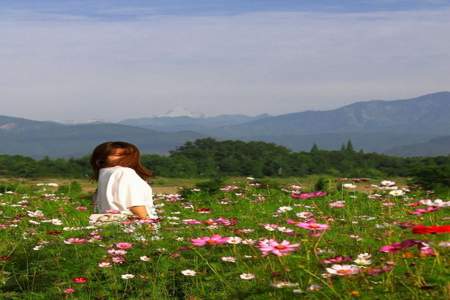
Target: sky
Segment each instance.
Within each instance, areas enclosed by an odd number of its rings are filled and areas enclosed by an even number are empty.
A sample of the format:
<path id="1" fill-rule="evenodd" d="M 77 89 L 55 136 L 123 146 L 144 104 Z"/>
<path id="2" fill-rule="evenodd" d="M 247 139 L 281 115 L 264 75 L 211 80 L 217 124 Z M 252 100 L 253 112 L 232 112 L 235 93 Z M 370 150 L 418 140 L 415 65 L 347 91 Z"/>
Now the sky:
<path id="1" fill-rule="evenodd" d="M 255 115 L 265 113 L 274 115 L 309 110 L 327 110 L 355 102 L 376 99 L 392 100 L 410 98 L 433 92 L 450 91 L 450 1 L 430 0 L 358 0 L 295 1 L 291 0 L 196 0 L 126 1 L 16 0 L 0 1 L 0 114 L 30 119 L 85 122 L 94 120 L 111 121 L 160 115 L 175 108 L 206 115 L 235 114 Z"/>

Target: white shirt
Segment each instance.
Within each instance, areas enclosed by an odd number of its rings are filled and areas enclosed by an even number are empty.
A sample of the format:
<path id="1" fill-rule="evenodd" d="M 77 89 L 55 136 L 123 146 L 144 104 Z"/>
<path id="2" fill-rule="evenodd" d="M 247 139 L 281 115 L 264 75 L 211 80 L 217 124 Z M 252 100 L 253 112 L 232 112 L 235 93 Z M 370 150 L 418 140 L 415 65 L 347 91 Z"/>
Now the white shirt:
<path id="1" fill-rule="evenodd" d="M 92 196 L 95 203 L 95 209 L 97 213 L 107 213 L 108 210 L 117 210 L 123 213 L 132 213 L 129 209 L 129 207 L 136 206 L 145 206 L 148 214 L 150 218 L 157 218 L 156 210 L 153 204 L 153 200 L 152 189 L 149 184 L 138 175 L 134 169 L 128 167 L 118 166 L 102 168 L 99 171 L 99 175 L 97 192 Z"/>

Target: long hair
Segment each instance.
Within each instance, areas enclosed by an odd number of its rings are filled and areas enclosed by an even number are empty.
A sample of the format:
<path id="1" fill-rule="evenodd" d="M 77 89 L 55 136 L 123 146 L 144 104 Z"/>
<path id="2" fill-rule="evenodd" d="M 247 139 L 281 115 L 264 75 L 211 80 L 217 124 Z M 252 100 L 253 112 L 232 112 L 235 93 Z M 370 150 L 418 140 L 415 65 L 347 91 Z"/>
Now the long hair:
<path id="1" fill-rule="evenodd" d="M 108 167 L 119 166 L 118 165 L 134 169 L 141 178 L 146 181 L 148 178 L 153 176 L 152 172 L 143 166 L 140 161 L 140 152 L 138 148 L 133 144 L 121 141 L 111 141 L 109 142 L 105 142 L 99 145 L 94 149 L 90 158 L 90 163 L 93 169 L 93 174 L 91 177 L 92 180 L 98 181 L 99 175 L 99 170 L 102 168 Z M 119 148 L 124 150 L 123 155 L 118 159 L 112 162 L 108 162 L 107 159 L 108 156 L 114 152 L 112 151 Z"/>

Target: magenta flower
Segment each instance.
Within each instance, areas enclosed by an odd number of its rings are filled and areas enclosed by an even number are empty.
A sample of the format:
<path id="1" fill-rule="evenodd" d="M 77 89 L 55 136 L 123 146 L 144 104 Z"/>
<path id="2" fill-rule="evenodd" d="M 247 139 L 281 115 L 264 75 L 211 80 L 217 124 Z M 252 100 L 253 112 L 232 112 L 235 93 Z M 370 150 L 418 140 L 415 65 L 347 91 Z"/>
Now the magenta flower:
<path id="1" fill-rule="evenodd" d="M 270 253 L 271 253 L 277 256 L 284 256 L 298 249 L 299 245 L 300 244 L 292 244 L 288 241 L 284 240 L 280 243 L 273 239 L 266 239 L 259 241 L 257 246 L 262 253 L 262 256 L 266 256 Z"/>
<path id="2" fill-rule="evenodd" d="M 132 243 L 124 242 L 120 242 L 115 244 L 118 249 L 125 250 L 129 249 L 133 247 L 133 244 Z"/>
<path id="3" fill-rule="evenodd" d="M 393 244 L 382 246 L 379 250 L 380 252 L 389 253 L 393 253 L 413 246 L 417 246 L 420 252 L 421 257 L 422 256 L 435 256 L 435 253 L 433 249 L 426 243 L 420 240 L 405 240 L 405 241 L 393 243 Z"/>
<path id="4" fill-rule="evenodd" d="M 299 193 L 293 192 L 291 195 L 292 198 L 297 199 L 308 199 L 313 198 L 322 197 L 327 195 L 327 193 L 322 191 L 314 191 L 316 192 L 303 193 Z"/>
<path id="5" fill-rule="evenodd" d="M 321 224 L 313 222 L 301 222 L 294 224 L 298 227 L 313 231 L 323 231 L 328 229 L 329 227 L 329 225 L 325 224 Z"/>
<path id="6" fill-rule="evenodd" d="M 321 263 L 326 264 L 338 264 L 346 262 L 350 262 L 353 261 L 352 257 L 350 256 L 335 256 L 330 258 L 321 260 Z"/>
<path id="7" fill-rule="evenodd" d="M 63 241 L 65 242 L 63 243 L 68 244 L 83 244 L 87 243 L 87 239 L 83 238 L 69 238 Z"/>
<path id="8" fill-rule="evenodd" d="M 227 243 L 229 239 L 228 237 L 222 237 L 221 235 L 215 234 L 210 237 L 201 237 L 199 238 L 191 239 L 192 245 L 195 246 L 200 247 L 208 245 L 218 245 Z"/>
<path id="9" fill-rule="evenodd" d="M 183 220 L 183 223 L 189 225 L 195 225 L 202 224 L 202 222 L 194 219 L 187 219 Z"/>
<path id="10" fill-rule="evenodd" d="M 424 208 L 420 208 L 414 211 L 410 212 L 410 214 L 416 215 L 420 215 L 432 212 L 439 210 L 439 207 L 429 206 L 431 207 Z"/>

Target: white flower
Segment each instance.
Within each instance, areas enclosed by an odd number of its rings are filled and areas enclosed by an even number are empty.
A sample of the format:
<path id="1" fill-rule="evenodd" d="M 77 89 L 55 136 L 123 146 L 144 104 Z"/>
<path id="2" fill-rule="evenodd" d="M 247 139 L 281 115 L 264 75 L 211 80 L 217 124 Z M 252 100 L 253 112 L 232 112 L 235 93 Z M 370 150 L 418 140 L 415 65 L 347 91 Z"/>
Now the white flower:
<path id="1" fill-rule="evenodd" d="M 246 280 L 250 280 L 255 278 L 255 275 L 251 273 L 242 273 L 240 276 L 241 279 Z"/>
<path id="2" fill-rule="evenodd" d="M 229 244 L 240 244 L 242 240 L 240 237 L 229 237 L 228 241 L 226 242 Z"/>
<path id="3" fill-rule="evenodd" d="M 426 199 L 424 200 L 420 200 L 419 202 L 424 205 L 428 206 L 445 207 L 450 207 L 450 201 L 445 202 L 441 199 L 437 199 L 433 201 L 434 200 Z"/>
<path id="4" fill-rule="evenodd" d="M 242 241 L 242 244 L 248 245 L 252 245 L 256 243 L 256 241 L 252 239 L 246 239 Z"/>
<path id="5" fill-rule="evenodd" d="M 288 211 L 291 211 L 293 208 L 289 206 L 282 206 L 278 208 L 277 212 L 280 213 L 284 213 Z"/>
<path id="6" fill-rule="evenodd" d="M 371 256 L 371 255 L 367 253 L 363 253 L 358 255 L 357 259 L 354 260 L 355 263 L 359 265 L 369 265 L 373 262 L 370 260 Z"/>
<path id="7" fill-rule="evenodd" d="M 289 288 L 298 287 L 299 285 L 298 283 L 294 283 L 286 281 L 280 281 L 278 282 L 274 282 L 271 284 L 273 287 L 280 288 Z"/>
<path id="8" fill-rule="evenodd" d="M 393 190 L 389 192 L 389 195 L 396 196 L 401 196 L 405 194 L 403 190 Z"/>
<path id="9" fill-rule="evenodd" d="M 295 230 L 285 227 L 278 227 L 277 230 L 284 233 L 291 233 Z"/>
<path id="10" fill-rule="evenodd" d="M 182 274 L 186 276 L 194 276 L 196 275 L 196 271 L 188 269 L 181 271 Z"/>
<path id="11" fill-rule="evenodd" d="M 343 188 L 348 189 L 355 189 L 357 186 L 351 183 L 344 183 L 342 186 Z"/>
<path id="12" fill-rule="evenodd" d="M 221 260 L 227 262 L 234 262 L 232 263 L 236 262 L 236 258 L 231 256 L 227 256 L 225 257 L 221 257 Z"/>
<path id="13" fill-rule="evenodd" d="M 61 220 L 57 219 L 52 219 L 51 222 L 53 225 L 62 225 L 63 224 Z"/>
<path id="14" fill-rule="evenodd" d="M 131 279 L 135 277 L 135 275 L 131 274 L 125 274 L 121 275 L 121 278 L 126 280 Z"/>
<path id="15" fill-rule="evenodd" d="M 150 261 L 150 257 L 146 256 L 140 256 L 140 260 L 143 261 L 148 262 L 146 261 Z"/>
<path id="16" fill-rule="evenodd" d="M 445 248 L 449 248 L 450 246 L 450 242 L 446 241 L 443 241 L 439 243 L 439 246 Z"/>
<path id="17" fill-rule="evenodd" d="M 394 181 L 384 180 L 382 182 L 381 180 L 381 185 L 384 186 L 394 186 L 396 183 Z"/>
<path id="18" fill-rule="evenodd" d="M 359 273 L 360 270 L 358 266 L 354 265 L 345 265 L 333 264 L 331 268 L 326 268 L 327 272 L 334 275 L 342 276 L 346 276 L 355 274 Z"/>
<path id="19" fill-rule="evenodd" d="M 103 268 L 107 268 L 112 266 L 111 263 L 107 262 L 100 262 L 98 265 L 98 267 Z"/>
<path id="20" fill-rule="evenodd" d="M 302 212 L 296 213 L 296 216 L 300 218 L 306 219 L 310 218 L 314 216 L 313 213 L 306 211 Z"/>
<path id="21" fill-rule="evenodd" d="M 27 211 L 28 216 L 31 217 L 44 217 L 44 215 L 42 211 L 38 210 L 34 211 L 35 212 L 31 211 Z"/>

